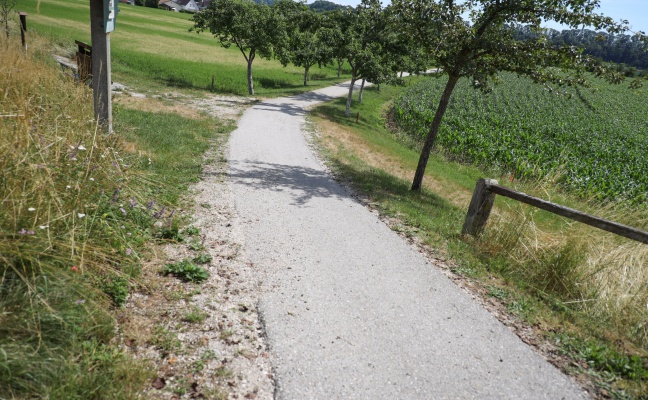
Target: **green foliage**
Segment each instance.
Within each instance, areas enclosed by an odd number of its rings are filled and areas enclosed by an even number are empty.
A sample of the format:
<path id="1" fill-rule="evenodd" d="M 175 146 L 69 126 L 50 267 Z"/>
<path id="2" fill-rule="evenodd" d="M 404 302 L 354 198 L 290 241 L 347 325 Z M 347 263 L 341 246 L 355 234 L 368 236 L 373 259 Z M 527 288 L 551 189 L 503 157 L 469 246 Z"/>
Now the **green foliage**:
<path id="1" fill-rule="evenodd" d="M 636 380 L 648 380 L 648 358 L 632 355 L 623 354 L 598 341 L 580 339 L 566 334 L 557 334 L 553 339 L 563 353 L 569 354 L 585 362 L 589 368 L 599 372 L 607 372 L 627 379 Z"/>
<path id="2" fill-rule="evenodd" d="M 189 226 L 183 230 L 183 234 L 189 236 L 195 236 L 200 235 L 200 229 L 194 226 Z"/>
<path id="3" fill-rule="evenodd" d="M 397 48 L 390 45 L 394 38 L 391 34 L 394 27 L 388 23 L 389 19 L 383 10 L 379 0 L 363 0 L 356 8 L 347 12 L 337 13 L 336 18 L 337 29 L 331 30 L 331 36 L 335 43 L 334 54 L 342 55 L 350 66 L 351 72 L 351 84 L 347 99 L 345 116 L 349 117 L 353 91 L 353 84 L 360 79 L 367 80 L 378 84 L 394 78 L 397 67 L 398 58 L 389 53 Z"/>
<path id="4" fill-rule="evenodd" d="M 206 264 L 211 262 L 212 261 L 212 257 L 210 254 L 204 253 L 206 254 L 201 254 L 193 259 L 192 261 L 197 264 Z"/>
<path id="5" fill-rule="evenodd" d="M 194 308 L 186 314 L 184 315 L 183 320 L 183 321 L 191 323 L 198 323 L 202 322 L 208 317 L 208 313 L 207 313 L 203 311 L 198 308 Z"/>
<path id="6" fill-rule="evenodd" d="M 166 264 L 162 272 L 164 275 L 171 274 L 182 280 L 194 283 L 200 283 L 209 278 L 209 273 L 204 269 L 192 263 L 190 259 L 186 259 L 182 261 L 170 264 Z"/>
<path id="7" fill-rule="evenodd" d="M 249 0 L 212 0 L 208 8 L 196 14 L 192 18 L 194 25 L 190 30 L 198 32 L 208 31 L 217 37 L 223 47 L 227 48 L 234 44 L 241 51 L 247 63 L 248 69 L 247 73 L 249 94 L 253 96 L 254 92 L 252 69 L 252 63 L 257 55 L 267 58 L 271 57 L 273 53 L 273 45 L 277 37 L 281 37 L 283 33 L 280 20 L 275 19 L 271 8 L 266 5 L 255 3 Z"/>
<path id="8" fill-rule="evenodd" d="M 282 0 L 275 4 L 274 10 L 277 17 L 283 21 L 285 36 L 276 44 L 275 56 L 285 67 L 288 63 L 292 63 L 296 66 L 304 68 L 304 86 L 306 86 L 309 78 L 309 71 L 312 66 L 328 64 L 332 61 L 332 45 L 328 40 L 330 35 L 327 26 L 327 17 L 311 11 L 306 5 L 289 0 Z"/>
<path id="9" fill-rule="evenodd" d="M 204 249 L 204 247 L 201 241 L 199 240 L 194 240 L 190 242 L 188 246 L 190 250 L 196 251 L 200 251 Z"/>
<path id="10" fill-rule="evenodd" d="M 178 225 L 173 225 L 169 227 L 168 226 L 161 229 L 158 234 L 158 237 L 162 239 L 169 240 L 177 242 L 182 242 L 185 240 L 184 236 L 180 233 Z"/>
<path id="11" fill-rule="evenodd" d="M 448 76 L 434 117 L 422 148 L 416 173 L 412 185 L 412 190 L 421 190 L 427 160 L 437 138 L 440 126 L 459 78 L 469 77 L 474 88 L 486 92 L 490 91 L 500 72 L 506 71 L 529 77 L 536 83 L 542 83 L 557 88 L 588 85 L 586 72 L 591 71 L 611 82 L 620 83 L 625 77 L 592 57 L 584 56 L 576 47 L 549 45 L 546 40 L 517 40 L 515 28 L 516 24 L 528 24 L 533 31 L 540 31 L 543 21 L 554 21 L 575 28 L 585 24 L 612 33 L 620 33 L 629 30 L 627 25 L 595 12 L 599 0 L 538 0 L 530 2 L 479 0 L 458 3 L 432 0 L 394 0 L 392 4 L 404 30 L 409 33 L 416 42 L 420 43 L 443 75 Z M 637 81 L 631 86 L 640 86 Z"/>
<path id="12" fill-rule="evenodd" d="M 498 168 L 513 174 L 516 179 L 562 175 L 560 183 L 588 195 L 594 194 L 601 198 L 614 199 L 630 199 L 638 203 L 648 201 L 648 128 L 641 122 L 647 110 L 648 91 L 629 92 L 622 87 L 595 80 L 596 90 L 576 91 L 574 97 L 556 95 L 528 79 L 504 73 L 494 91 L 486 96 L 473 90 L 469 81 L 465 79 L 458 84 L 454 98 L 449 107 L 437 141 L 448 154 L 467 162 Z M 444 83 L 441 79 L 425 79 L 409 88 L 395 100 L 393 118 L 406 132 L 421 142 L 427 134 L 435 112 L 433 106 L 439 99 Z"/>
<path id="13" fill-rule="evenodd" d="M 129 283 L 127 279 L 123 277 L 116 276 L 112 276 L 104 279 L 102 286 L 102 290 L 112 299 L 115 306 L 120 307 L 124 305 L 128 297 L 129 289 Z"/>

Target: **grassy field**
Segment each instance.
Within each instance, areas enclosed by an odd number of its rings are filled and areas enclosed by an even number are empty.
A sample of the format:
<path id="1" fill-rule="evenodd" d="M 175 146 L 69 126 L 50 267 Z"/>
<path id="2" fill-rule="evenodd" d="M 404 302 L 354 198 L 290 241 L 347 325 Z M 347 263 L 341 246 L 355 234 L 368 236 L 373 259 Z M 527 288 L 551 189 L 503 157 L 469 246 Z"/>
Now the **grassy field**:
<path id="1" fill-rule="evenodd" d="M 592 88 L 567 91 L 572 95 L 558 95 L 526 78 L 517 77 L 513 74 L 503 74 L 499 85 L 488 96 L 474 89 L 466 78 L 458 85 L 441 127 L 438 142 L 447 153 L 464 161 L 493 168 L 500 168 L 518 178 L 551 176 L 565 186 L 578 191 L 586 196 L 595 196 L 601 199 L 629 200 L 635 204 L 648 203 L 648 126 L 644 123 L 648 101 L 648 89 L 629 90 L 626 85 L 612 85 L 594 78 Z M 427 134 L 445 80 L 441 78 L 422 80 L 398 96 L 394 103 L 394 119 L 406 132 L 419 140 Z"/>
<path id="2" fill-rule="evenodd" d="M 240 95 L 247 95 L 246 66 L 244 58 L 237 48 L 224 49 L 210 33 L 197 34 L 188 30 L 193 25 L 188 14 L 120 4 L 115 31 L 111 35 L 111 46 L 113 65 L 113 79 L 145 93 L 152 90 L 160 90 L 167 86 L 189 89 L 210 90 L 212 73 L 215 78 L 214 91 Z M 70 0 L 48 1 L 26 0 L 19 3 L 19 10 L 29 12 L 28 29 L 47 35 L 59 43 L 68 54 L 75 52 L 74 39 L 90 43 L 89 4 L 84 0 Z M 337 71 L 333 68 L 312 69 L 312 81 L 307 88 L 303 86 L 303 70 L 294 66 L 282 67 L 278 61 L 257 58 L 253 63 L 255 92 L 259 96 L 280 96 L 298 93 L 338 82 Z"/>
<path id="3" fill-rule="evenodd" d="M 124 304 L 141 271 L 141 263 L 150 257 L 152 244 L 172 233 L 182 222 L 175 213 L 187 188 L 200 177 L 202 155 L 216 138 L 233 128 L 211 118 L 187 119 L 176 114 L 152 113 L 115 106 L 115 136 L 99 133 L 93 120 L 92 91 L 64 77 L 58 68 L 43 61 L 49 58 L 51 43 L 36 36 L 31 37 L 29 53 L 25 53 L 16 43 L 6 43 L 3 34 L 0 38 L 0 87 L 7 89 L 0 102 L 0 166 L 3 172 L 0 182 L 2 209 L 0 216 L 0 386 L 0 398 L 113 399 L 139 398 L 143 385 L 151 379 L 151 368 L 146 362 L 134 360 L 117 347 L 114 310 Z"/>
<path id="4" fill-rule="evenodd" d="M 478 178 L 486 176 L 495 178 L 516 189 L 612 219 L 647 227 L 647 212 L 611 204 L 604 206 L 595 201 L 589 202 L 566 193 L 549 180 L 510 180 L 510 175 L 499 176 L 496 172 L 483 170 L 474 165 L 451 161 L 438 152 L 431 155 L 422 193 L 408 191 L 418 159 L 417 143 L 404 132 L 387 128 L 386 115 L 391 109 L 392 101 L 407 89 L 382 85 L 381 91 L 370 87 L 361 104 L 354 104 L 354 113 L 360 112 L 359 124 L 354 118 L 343 118 L 345 103 L 343 99 L 318 107 L 314 112 L 319 127 L 321 144 L 333 169 L 384 215 L 395 218 L 391 228 L 409 237 L 417 237 L 434 251 L 436 257 L 450 260 L 452 271 L 477 285 L 481 293 L 502 303 L 505 309 L 530 326 L 572 360 L 564 369 L 571 373 L 591 377 L 596 383 L 601 399 L 607 393 L 616 398 L 643 398 L 648 391 L 648 311 L 648 248 L 644 245 L 611 235 L 500 197 L 484 234 L 480 239 L 463 238 L 460 233 L 473 189 Z"/>

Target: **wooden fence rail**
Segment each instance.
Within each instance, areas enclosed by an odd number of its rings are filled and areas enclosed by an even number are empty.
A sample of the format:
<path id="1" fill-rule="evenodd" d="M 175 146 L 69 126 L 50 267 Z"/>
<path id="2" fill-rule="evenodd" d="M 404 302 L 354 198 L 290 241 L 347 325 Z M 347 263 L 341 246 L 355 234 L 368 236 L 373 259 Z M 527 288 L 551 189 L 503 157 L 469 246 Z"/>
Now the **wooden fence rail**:
<path id="1" fill-rule="evenodd" d="M 504 196 L 582 223 L 637 241 L 648 244 L 648 232 L 590 215 L 577 210 L 549 202 L 499 185 L 496 180 L 488 179 L 480 179 L 477 183 L 468 211 L 463 228 L 461 233 L 477 236 L 482 233 L 492 209 L 496 194 Z"/>

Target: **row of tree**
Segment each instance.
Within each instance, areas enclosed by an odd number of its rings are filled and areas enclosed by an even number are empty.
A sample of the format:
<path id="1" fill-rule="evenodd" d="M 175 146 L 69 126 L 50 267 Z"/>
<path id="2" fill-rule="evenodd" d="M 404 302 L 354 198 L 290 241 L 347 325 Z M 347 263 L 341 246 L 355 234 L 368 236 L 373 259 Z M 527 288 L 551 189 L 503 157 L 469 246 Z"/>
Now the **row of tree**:
<path id="1" fill-rule="evenodd" d="M 640 34 L 629 35 L 625 34 L 610 34 L 603 32 L 598 32 L 588 29 L 576 29 L 559 31 L 552 29 L 548 29 L 542 32 L 535 32 L 529 27 L 521 26 L 517 28 L 516 38 L 520 40 L 537 40 L 542 37 L 546 38 L 551 44 L 558 46 L 568 45 L 582 48 L 584 54 L 599 58 L 603 61 L 616 63 L 642 70 L 648 69 L 648 52 Z"/>
<path id="2" fill-rule="evenodd" d="M 345 114 L 349 115 L 354 83 L 358 80 L 378 83 L 397 80 L 398 71 L 418 72 L 434 65 L 448 80 L 440 97 L 435 116 L 425 140 L 411 190 L 420 190 L 428 159 L 456 84 L 463 77 L 471 78 L 475 88 L 488 92 L 500 71 L 510 71 L 526 77 L 559 93 L 571 86 L 586 86 L 591 73 L 615 83 L 623 82 L 625 76 L 599 59 L 582 53 L 581 49 L 568 43 L 555 43 L 547 39 L 541 24 L 545 21 L 554 21 L 573 29 L 588 26 L 611 35 L 619 35 L 629 30 L 627 25 L 595 12 L 601 0 L 412 0 L 394 0 L 384 8 L 378 0 L 364 0 L 355 8 L 340 9 L 329 13 L 313 13 L 306 5 L 290 0 L 280 0 L 270 6 L 247 0 L 212 0 L 210 6 L 193 17 L 195 32 L 209 31 L 226 47 L 237 46 L 248 63 L 248 86 L 250 95 L 254 93 L 252 67 L 255 57 L 277 57 L 284 65 L 291 63 L 304 68 L 304 85 L 308 80 L 308 70 L 314 65 L 336 62 L 339 68 L 345 61 L 351 69 L 351 81 Z M 530 35 L 520 35 L 519 26 L 525 26 Z M 646 36 L 636 35 L 637 41 L 646 44 Z M 642 83 L 637 80 L 630 85 L 637 88 Z"/>
<path id="3" fill-rule="evenodd" d="M 192 16 L 196 32 L 208 31 L 218 38 L 224 47 L 237 46 L 247 63 L 248 93 L 254 95 L 253 76 L 253 63 L 256 57 L 276 58 L 285 66 L 289 64 L 304 68 L 304 86 L 309 82 L 309 70 L 316 65 L 337 65 L 339 77 L 342 65 L 346 62 L 350 68 L 352 84 L 361 79 L 363 84 L 367 80 L 379 84 L 383 82 L 396 80 L 398 71 L 422 71 L 429 65 L 429 61 L 403 30 L 395 29 L 398 24 L 390 8 L 383 9 L 379 0 L 365 0 L 355 8 L 339 8 L 329 12 L 315 12 L 305 4 L 288 0 L 278 0 L 271 6 L 249 0 L 213 0 L 208 8 Z M 354 85 L 350 86 L 346 114 L 350 113 L 350 103 Z"/>

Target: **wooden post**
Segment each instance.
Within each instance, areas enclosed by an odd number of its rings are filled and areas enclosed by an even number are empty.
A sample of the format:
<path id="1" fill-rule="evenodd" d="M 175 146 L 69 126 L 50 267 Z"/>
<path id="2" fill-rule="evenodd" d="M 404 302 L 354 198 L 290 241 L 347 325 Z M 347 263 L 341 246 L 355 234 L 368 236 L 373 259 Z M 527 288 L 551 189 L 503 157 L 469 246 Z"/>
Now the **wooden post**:
<path id="1" fill-rule="evenodd" d="M 94 99 L 94 107 L 95 119 L 105 133 L 112 133 L 111 77 L 110 40 L 110 33 L 107 32 L 106 22 L 107 18 L 104 1 L 98 0 L 90 0 L 90 7 L 91 32 L 92 46 L 92 83 Z"/>
<path id="2" fill-rule="evenodd" d="M 27 26 L 26 25 L 26 16 L 29 15 L 25 12 L 20 12 L 19 14 L 21 30 L 21 35 L 22 47 L 26 50 L 27 50 L 26 37 Z"/>
<path id="3" fill-rule="evenodd" d="M 462 234 L 468 234 L 474 236 L 479 236 L 482 232 L 488 220 L 496 195 L 490 191 L 489 186 L 498 183 L 496 180 L 482 178 L 477 182 L 462 230 Z"/>
<path id="4" fill-rule="evenodd" d="M 214 74 L 212 74 L 211 81 L 211 92 L 214 92 Z"/>
<path id="5" fill-rule="evenodd" d="M 355 120 L 356 124 L 357 124 L 359 120 L 360 111 L 359 113 L 358 111 L 356 118 L 356 122 Z"/>

